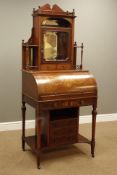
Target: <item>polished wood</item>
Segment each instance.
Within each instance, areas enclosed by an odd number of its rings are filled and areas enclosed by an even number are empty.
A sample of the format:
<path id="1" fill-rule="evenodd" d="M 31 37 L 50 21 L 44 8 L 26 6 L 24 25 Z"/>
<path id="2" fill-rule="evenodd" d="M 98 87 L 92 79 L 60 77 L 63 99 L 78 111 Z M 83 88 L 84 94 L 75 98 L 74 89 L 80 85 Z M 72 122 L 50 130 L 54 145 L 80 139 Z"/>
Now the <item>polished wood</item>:
<path id="1" fill-rule="evenodd" d="M 37 10 L 33 9 L 33 23 L 32 32 L 31 36 L 27 42 L 22 41 L 22 146 L 23 152 L 25 149 L 25 142 L 29 145 L 32 151 L 36 154 L 37 160 L 37 167 L 40 168 L 40 160 L 42 151 L 46 149 L 51 149 L 70 144 L 81 143 L 87 143 L 91 145 L 91 151 L 92 157 L 94 157 L 95 139 L 96 118 L 97 98 L 97 86 L 96 81 L 92 74 L 88 71 L 83 69 L 83 43 L 79 47 L 74 41 L 74 29 L 75 11 L 70 12 L 62 10 L 59 6 L 55 5 L 51 7 L 48 3 L 43 6 L 38 8 Z M 65 46 L 64 50 L 60 46 L 60 38 L 55 41 L 59 43 L 57 47 L 57 54 L 60 53 L 59 57 L 63 60 L 57 59 L 47 61 L 44 57 L 43 51 L 44 49 L 44 32 L 48 31 L 58 33 L 57 37 L 61 31 L 62 32 L 68 33 L 68 53 Z M 82 106 L 92 106 L 92 129 L 91 133 L 92 137 L 91 140 L 89 140 L 80 134 L 79 128 L 80 108 Z M 35 110 L 35 135 L 27 137 L 25 133 L 26 107 L 25 103 L 31 105 Z M 76 65 L 77 53 L 77 48 L 81 48 L 81 62 L 78 58 L 78 65 Z M 48 20 L 53 20 L 53 25 L 42 25 L 44 21 Z M 66 56 L 67 58 L 63 59 L 64 51 L 65 50 Z M 62 22 L 66 19 L 66 26 L 64 26 Z"/>
<path id="2" fill-rule="evenodd" d="M 92 134 L 91 147 L 91 151 L 92 157 L 96 156 L 94 155 L 95 143 L 95 136 L 96 122 L 96 117 L 97 113 L 96 109 L 96 105 L 93 105 L 92 116 Z"/>
<path id="3" fill-rule="evenodd" d="M 36 147 L 37 153 L 36 151 L 37 159 L 37 167 L 40 168 L 40 157 L 41 143 L 41 123 L 40 114 L 39 107 L 37 107 L 36 110 Z"/>
<path id="4" fill-rule="evenodd" d="M 29 70 L 61 70 L 68 69 L 66 70 L 73 69 L 74 59 L 73 61 L 74 47 L 74 17 L 75 19 L 74 11 L 72 12 L 64 12 L 61 8 L 56 5 L 53 5 L 52 9 L 49 4 L 47 4 L 43 6 L 38 8 L 37 10 L 33 9 L 33 23 L 32 34 L 28 42 L 24 43 L 24 41 L 22 41 L 22 51 L 23 49 L 22 58 L 22 68 L 26 70 L 26 69 Z M 61 61 L 54 62 L 49 61 L 48 63 L 44 61 L 43 56 L 43 51 L 42 53 L 43 47 L 43 33 L 47 31 L 64 32 L 68 33 L 69 37 L 68 48 L 69 53 L 68 54 L 68 58 L 69 58 L 67 62 L 65 61 L 60 62 Z M 57 26 L 53 28 L 54 27 L 43 26 L 41 25 L 43 20 L 49 17 L 55 17 L 60 19 L 64 18 L 69 22 L 71 26 L 69 28 L 67 27 L 59 27 Z M 29 63 L 30 51 L 29 51 L 32 46 L 33 50 L 35 48 L 34 52 L 35 56 L 35 65 L 31 66 Z M 58 62 L 59 62 L 59 66 L 58 67 Z"/>
<path id="5" fill-rule="evenodd" d="M 32 151 L 36 154 L 38 150 L 36 148 L 36 138 L 34 134 L 33 136 L 29 136 L 25 137 L 25 141 L 27 144 L 28 145 L 29 145 Z M 91 141 L 89 140 L 85 137 L 80 134 L 77 135 L 78 140 L 74 142 L 75 145 L 75 143 L 84 143 L 91 144 Z M 60 146 L 60 145 L 56 144 L 58 145 L 50 145 L 48 148 L 47 146 L 43 144 L 41 148 L 41 151 L 50 150 L 50 149 L 59 148 Z M 72 141 L 71 143 L 69 141 L 69 143 L 61 145 L 61 146 L 61 147 L 66 146 L 72 144 L 73 144 Z"/>
<path id="6" fill-rule="evenodd" d="M 25 151 L 25 116 L 26 108 L 25 103 L 26 102 L 22 101 L 22 150 Z"/>

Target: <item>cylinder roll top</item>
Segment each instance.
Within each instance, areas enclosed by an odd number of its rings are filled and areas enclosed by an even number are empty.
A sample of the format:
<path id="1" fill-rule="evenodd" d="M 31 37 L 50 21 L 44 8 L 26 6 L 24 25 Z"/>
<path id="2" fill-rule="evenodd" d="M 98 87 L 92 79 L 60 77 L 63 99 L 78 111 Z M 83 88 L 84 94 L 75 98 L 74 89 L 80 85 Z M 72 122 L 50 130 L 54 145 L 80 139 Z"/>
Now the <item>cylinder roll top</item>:
<path id="1" fill-rule="evenodd" d="M 28 81 L 27 83 L 25 79 L 24 84 L 24 94 L 26 90 L 28 93 L 29 92 L 28 96 L 36 97 L 36 99 L 40 99 L 42 97 L 49 96 L 66 95 L 75 94 L 73 95 L 84 94 L 88 93 L 92 95 L 96 95 L 97 93 L 96 81 L 95 80 L 92 74 L 91 74 L 87 71 L 81 71 L 83 72 L 75 71 L 66 71 L 58 72 L 54 71 L 50 73 L 48 72 L 42 72 L 30 74 L 26 75 L 28 74 L 25 72 L 24 73 L 25 76 L 23 76 L 24 78 L 27 76 L 29 77 L 30 81 Z M 35 87 L 35 91 L 34 88 L 30 89 L 30 84 L 34 84 L 33 85 L 33 87 Z M 27 84 L 29 82 L 29 85 L 27 85 L 25 87 L 25 81 L 26 83 Z M 25 89 L 29 89 L 27 90 Z"/>

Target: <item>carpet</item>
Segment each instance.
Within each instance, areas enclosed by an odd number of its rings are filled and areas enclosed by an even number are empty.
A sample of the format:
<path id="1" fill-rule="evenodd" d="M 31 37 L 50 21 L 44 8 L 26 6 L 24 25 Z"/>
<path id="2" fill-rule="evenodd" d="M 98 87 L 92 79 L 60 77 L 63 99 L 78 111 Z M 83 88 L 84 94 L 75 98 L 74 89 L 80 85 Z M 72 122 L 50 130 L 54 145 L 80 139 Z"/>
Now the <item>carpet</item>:
<path id="1" fill-rule="evenodd" d="M 21 149 L 21 131 L 10 131 L 0 132 L 0 175 L 117 175 L 117 122 L 104 122 L 100 123 L 97 123 L 96 130 L 96 141 L 95 158 L 91 157 L 90 149 L 90 145 L 86 144 L 80 144 L 82 143 L 72 145 L 58 149 L 53 150 L 49 151 L 43 152 L 41 156 L 41 170 L 37 169 L 36 163 L 36 159 L 35 155 L 31 152 L 29 147 L 26 146 L 27 151 L 23 152 Z M 91 124 L 81 124 L 80 127 L 80 133 L 90 139 L 91 131 Z M 27 130 L 27 135 L 30 135 L 34 130 Z"/>

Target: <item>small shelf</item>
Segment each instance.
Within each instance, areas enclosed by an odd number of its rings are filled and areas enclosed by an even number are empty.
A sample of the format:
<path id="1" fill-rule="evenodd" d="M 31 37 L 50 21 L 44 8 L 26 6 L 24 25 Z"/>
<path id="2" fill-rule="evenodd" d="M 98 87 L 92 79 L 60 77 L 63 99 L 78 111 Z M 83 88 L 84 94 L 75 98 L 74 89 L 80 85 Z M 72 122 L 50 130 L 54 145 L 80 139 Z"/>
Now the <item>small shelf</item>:
<path id="1" fill-rule="evenodd" d="M 25 139 L 24 139 L 28 146 L 31 148 L 33 152 L 36 152 L 36 136 L 27 136 L 29 137 L 25 137 Z"/>
<path id="2" fill-rule="evenodd" d="M 36 153 L 37 151 L 37 150 L 36 146 L 37 148 L 36 143 L 36 136 L 26 136 L 28 137 L 24 137 L 26 138 L 24 139 L 27 144 L 32 150 L 32 151 Z M 41 138 L 42 142 L 41 140 L 41 149 L 46 148 L 47 148 L 47 145 L 44 144 L 43 138 Z"/>
<path id="3" fill-rule="evenodd" d="M 67 31 L 73 29 L 70 27 L 59 27 L 59 30 L 56 29 L 56 31 L 62 30 L 65 31 L 63 30 Z M 44 26 L 44 25 L 40 27 L 43 29 L 55 29 L 57 27 L 53 26 Z"/>
<path id="4" fill-rule="evenodd" d="M 32 151 L 36 153 L 37 152 L 36 145 L 36 136 L 27 136 L 29 137 L 25 137 L 25 139 L 24 139 L 27 144 L 31 149 Z M 77 142 L 76 142 L 73 144 L 77 143 L 86 143 L 90 144 L 92 142 L 83 136 L 79 134 L 78 133 L 78 138 Z M 42 144 L 41 147 L 42 145 L 41 149 L 44 150 L 52 148 L 60 147 L 61 146 L 59 145 L 53 146 L 49 146 Z M 61 145 L 62 146 L 66 145 L 67 144 L 62 144 L 64 145 Z M 74 143 L 70 143 L 72 144 Z"/>
<path id="5" fill-rule="evenodd" d="M 33 66 L 27 65 L 27 68 L 38 68 L 38 66 Z"/>
<path id="6" fill-rule="evenodd" d="M 78 110 L 77 108 L 65 108 L 63 109 L 55 110 L 51 110 L 50 113 L 50 120 L 52 121 L 61 120 L 68 119 L 72 119 L 77 118 L 77 114 Z"/>
<path id="7" fill-rule="evenodd" d="M 27 69 L 30 70 L 37 70 L 38 68 L 38 48 L 39 46 L 34 44 L 30 44 L 24 43 L 23 46 L 23 68 L 27 70 Z"/>
<path id="8" fill-rule="evenodd" d="M 91 144 L 91 141 L 85 137 L 79 134 L 78 137 L 78 143 L 86 143 Z"/>
<path id="9" fill-rule="evenodd" d="M 23 44 L 24 47 L 39 47 L 39 45 L 31 44 Z"/>

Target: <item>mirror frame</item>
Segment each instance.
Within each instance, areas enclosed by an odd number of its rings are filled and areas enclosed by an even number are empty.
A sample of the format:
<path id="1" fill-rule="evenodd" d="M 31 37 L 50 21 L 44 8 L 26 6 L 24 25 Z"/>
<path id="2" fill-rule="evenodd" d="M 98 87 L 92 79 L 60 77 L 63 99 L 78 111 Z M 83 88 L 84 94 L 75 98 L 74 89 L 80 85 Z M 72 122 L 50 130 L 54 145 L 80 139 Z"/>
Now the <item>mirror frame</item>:
<path id="1" fill-rule="evenodd" d="M 72 43 L 71 38 L 72 38 L 71 35 L 71 29 L 69 28 L 60 29 L 54 28 L 54 29 L 50 27 L 48 28 L 43 28 L 41 32 L 42 33 L 41 36 L 41 46 L 40 51 L 41 59 L 41 63 L 45 63 L 48 64 L 53 63 L 51 64 L 58 63 L 66 63 L 71 62 L 71 49 L 68 49 L 68 58 L 64 60 L 57 60 L 53 61 L 49 60 L 51 61 L 46 61 L 44 58 L 44 34 L 47 32 L 64 32 L 68 33 L 68 48 L 71 48 L 72 47 L 71 44 Z"/>

